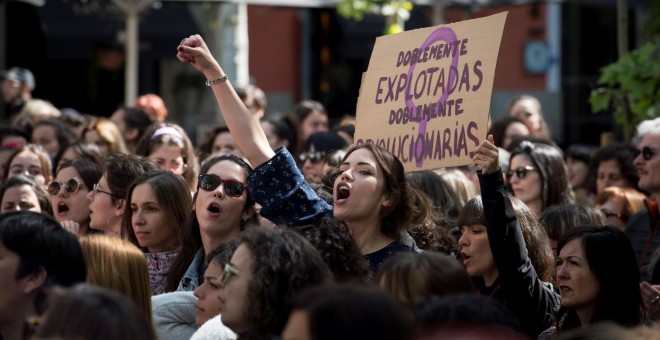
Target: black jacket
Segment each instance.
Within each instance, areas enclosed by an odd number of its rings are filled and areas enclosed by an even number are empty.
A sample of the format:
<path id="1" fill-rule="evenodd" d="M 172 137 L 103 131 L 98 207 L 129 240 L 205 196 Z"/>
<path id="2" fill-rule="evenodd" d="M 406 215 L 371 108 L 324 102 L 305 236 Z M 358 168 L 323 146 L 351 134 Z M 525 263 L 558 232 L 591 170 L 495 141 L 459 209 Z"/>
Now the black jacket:
<path id="1" fill-rule="evenodd" d="M 560 306 L 559 296 L 552 289 L 550 285 L 540 280 L 529 258 L 522 232 L 520 228 L 511 202 L 508 197 L 508 192 L 500 168 L 496 172 L 489 174 L 483 174 L 479 173 L 479 177 L 487 231 L 492 254 L 498 269 L 499 275 L 492 287 L 479 287 L 481 291 L 502 303 L 519 319 L 524 330 L 529 336 L 535 338 L 546 329 L 553 325 L 555 312 Z"/>

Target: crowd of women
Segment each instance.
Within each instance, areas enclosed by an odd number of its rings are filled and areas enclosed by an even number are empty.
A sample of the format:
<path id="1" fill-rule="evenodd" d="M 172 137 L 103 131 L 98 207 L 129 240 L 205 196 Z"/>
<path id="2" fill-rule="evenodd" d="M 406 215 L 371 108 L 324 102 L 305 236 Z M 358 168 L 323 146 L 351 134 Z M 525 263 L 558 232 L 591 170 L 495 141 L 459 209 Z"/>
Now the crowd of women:
<path id="1" fill-rule="evenodd" d="M 177 48 L 177 58 L 205 75 L 220 107 L 226 126 L 211 129 L 196 148 L 182 127 L 146 113 L 144 108 L 120 108 L 110 119 L 52 113 L 20 112 L 12 127 L 1 130 L 0 236 L 4 218 L 17 218 L 13 210 L 29 210 L 48 215 L 78 239 L 86 267 L 86 282 L 69 288 L 52 287 L 41 315 L 29 315 L 23 334 L 25 338 L 130 339 L 312 339 L 553 338 L 660 338 L 660 331 L 653 326 L 660 294 L 653 233 L 640 252 L 625 233 L 631 221 L 650 204 L 654 188 L 641 182 L 640 163 L 652 161 L 657 149 L 647 144 L 639 155 L 636 148 L 619 143 L 598 148 L 575 144 L 563 151 L 554 144 L 537 99 L 528 95 L 513 100 L 507 116 L 492 122 L 488 137 L 475 150 L 471 167 L 405 173 L 401 162 L 389 152 L 372 144 L 353 145 L 354 122 L 347 118 L 330 131 L 328 116 L 320 102 L 302 101 L 290 115 L 265 114 L 265 94 L 253 86 L 236 91 L 200 36 L 185 38 Z M 5 340 L 15 338 L 1 317 L 7 306 L 0 306 L 0 333 Z M 660 120 L 647 123 L 647 133 L 660 136 Z"/>

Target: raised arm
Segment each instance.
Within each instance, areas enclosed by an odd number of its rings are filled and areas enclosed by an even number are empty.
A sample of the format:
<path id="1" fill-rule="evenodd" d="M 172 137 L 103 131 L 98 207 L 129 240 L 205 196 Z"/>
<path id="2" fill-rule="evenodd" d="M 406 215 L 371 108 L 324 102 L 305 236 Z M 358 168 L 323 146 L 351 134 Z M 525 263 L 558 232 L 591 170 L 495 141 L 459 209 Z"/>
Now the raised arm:
<path id="1" fill-rule="evenodd" d="M 257 118 L 250 113 L 236 93 L 229 79 L 222 81 L 216 81 L 211 87 L 218 103 L 225 121 L 237 145 L 250 162 L 254 169 L 271 158 L 276 154 L 272 150 Z M 227 75 L 214 58 L 200 35 L 193 35 L 184 39 L 177 48 L 177 58 L 184 63 L 189 63 L 210 81 L 221 79 Z"/>
<path id="2" fill-rule="evenodd" d="M 520 225 L 506 187 L 499 165 L 497 148 L 493 143 L 492 135 L 488 135 L 488 140 L 481 143 L 475 150 L 473 164 L 479 167 L 482 171 L 479 176 L 484 212 L 489 243 L 493 257 L 499 273 L 499 280 L 502 285 L 503 292 L 506 296 L 507 306 L 521 322 L 526 333 L 534 338 L 544 330 L 552 325 L 554 309 L 559 306 L 559 298 L 551 289 L 540 281 L 529 257 Z"/>

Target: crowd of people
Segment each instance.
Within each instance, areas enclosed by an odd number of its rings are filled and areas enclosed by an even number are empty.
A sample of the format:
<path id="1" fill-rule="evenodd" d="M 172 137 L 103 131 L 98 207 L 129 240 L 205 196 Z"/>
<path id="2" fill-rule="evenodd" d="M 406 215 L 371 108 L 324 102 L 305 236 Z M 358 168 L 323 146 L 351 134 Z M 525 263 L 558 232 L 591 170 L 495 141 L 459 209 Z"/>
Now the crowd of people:
<path id="1" fill-rule="evenodd" d="M 120 107 L 109 119 L 80 114 L 30 97 L 35 81 L 29 70 L 14 68 L 2 73 L 3 101 L 11 106 L 11 124 L 0 130 L 0 339 L 303 339 L 425 339 L 448 338 L 521 339 L 599 339 L 660 338 L 660 330 L 653 325 L 660 314 L 660 208 L 656 200 L 660 192 L 660 117 L 640 123 L 636 140 L 603 146 L 573 145 L 563 150 L 555 144 L 537 99 L 527 95 L 512 100 L 508 114 L 492 122 L 487 139 L 475 148 L 471 166 L 405 173 L 402 163 L 388 151 L 373 144 L 353 144 L 355 120 L 347 117 L 333 127 L 321 102 L 303 100 L 288 115 L 268 112 L 265 93 L 253 85 L 236 90 L 199 35 L 185 38 L 177 48 L 177 58 L 203 74 L 219 105 L 226 125 L 214 128 L 195 144 L 182 127 L 167 120 L 167 108 L 157 95 L 140 96 L 133 107 Z"/>

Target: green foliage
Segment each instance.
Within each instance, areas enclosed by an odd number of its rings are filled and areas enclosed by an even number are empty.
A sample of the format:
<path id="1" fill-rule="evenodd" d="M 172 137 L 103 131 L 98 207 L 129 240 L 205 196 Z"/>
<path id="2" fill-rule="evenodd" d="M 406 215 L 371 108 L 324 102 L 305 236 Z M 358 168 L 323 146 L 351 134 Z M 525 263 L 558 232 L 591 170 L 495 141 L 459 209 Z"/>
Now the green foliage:
<path id="1" fill-rule="evenodd" d="M 636 126 L 642 121 L 660 116 L 660 40 L 656 40 L 646 44 L 622 57 L 617 61 L 601 69 L 601 75 L 597 83 L 598 87 L 592 90 L 589 100 L 593 113 L 610 109 L 611 104 L 614 108 L 614 119 L 616 123 L 622 125 L 626 136 L 632 135 Z"/>
<path id="2" fill-rule="evenodd" d="M 411 1 L 403 0 L 341 0 L 337 5 L 337 10 L 339 14 L 348 19 L 359 21 L 363 19 L 366 14 L 379 14 L 388 17 L 388 23 L 384 33 L 389 34 L 398 33 L 404 30 L 403 23 L 409 19 L 413 5 Z"/>

